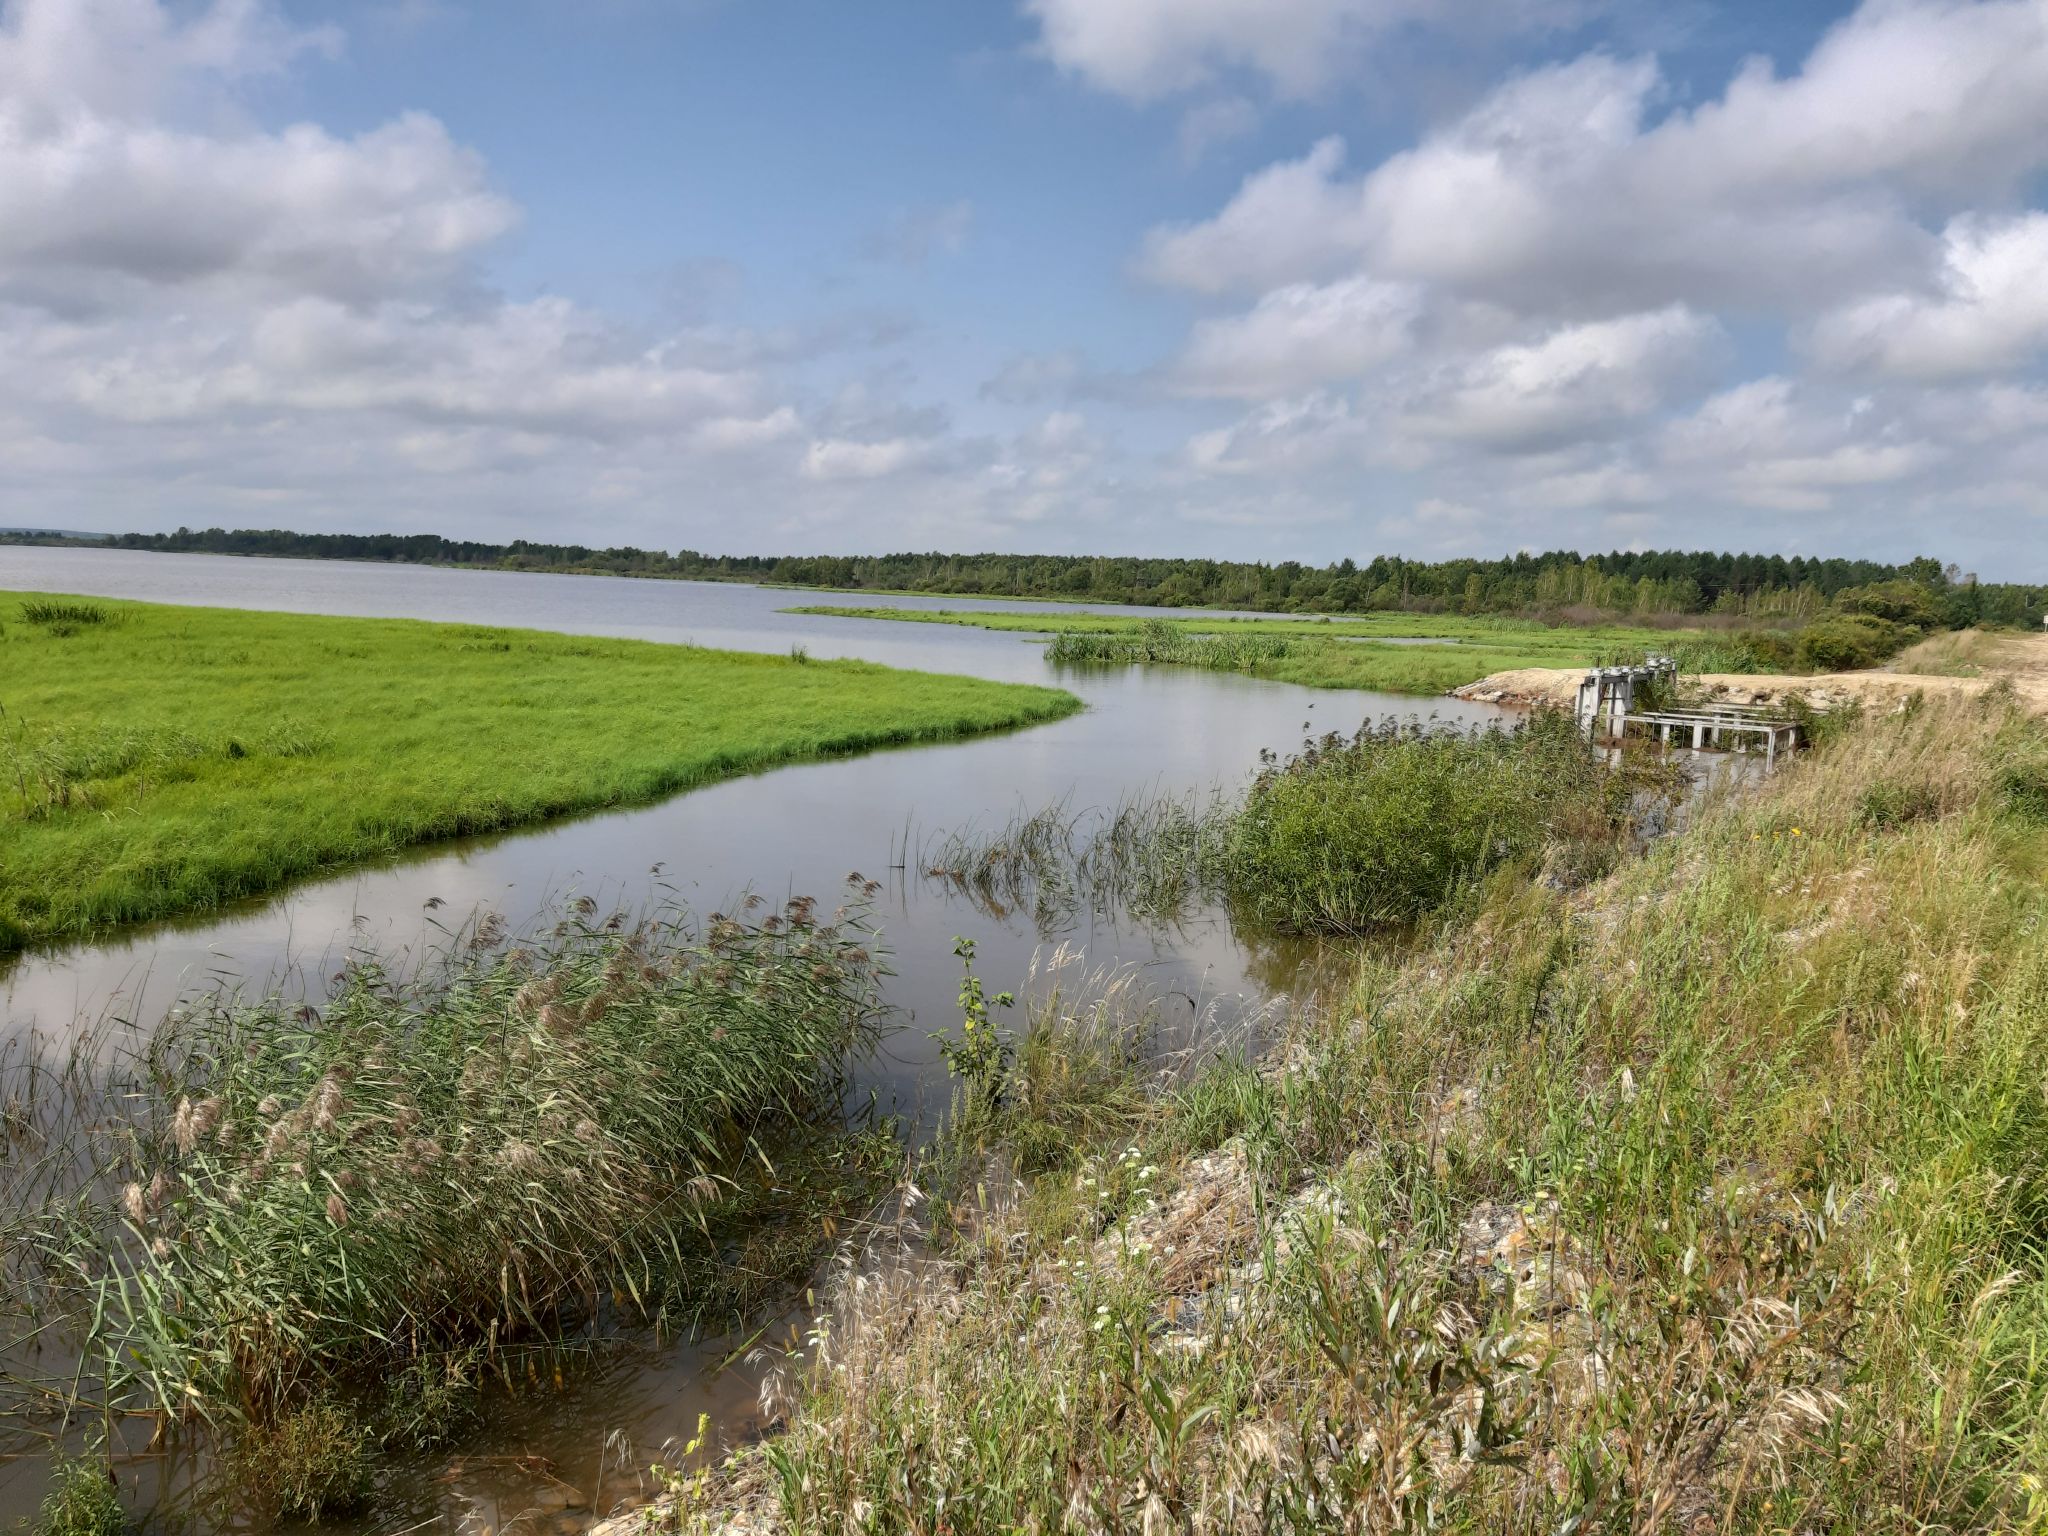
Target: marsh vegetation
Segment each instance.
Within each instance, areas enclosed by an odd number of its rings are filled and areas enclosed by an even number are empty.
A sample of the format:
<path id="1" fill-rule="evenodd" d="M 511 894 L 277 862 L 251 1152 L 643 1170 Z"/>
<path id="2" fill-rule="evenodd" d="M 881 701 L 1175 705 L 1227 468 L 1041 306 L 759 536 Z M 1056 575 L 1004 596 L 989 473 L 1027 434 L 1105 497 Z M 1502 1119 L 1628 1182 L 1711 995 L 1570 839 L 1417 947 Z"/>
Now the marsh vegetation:
<path id="1" fill-rule="evenodd" d="M 1239 928 L 1251 932 L 1352 935 L 1405 926 L 1444 906 L 1503 864 L 1544 865 L 1551 878 L 1581 881 L 1608 866 L 1634 835 L 1683 795 L 1690 780 L 1682 767 L 1651 753 L 1631 753 L 1611 764 L 1592 753 L 1568 716 L 1543 710 L 1511 725 L 1473 729 L 1446 722 L 1393 718 L 1308 740 L 1291 756 L 1270 755 L 1247 786 L 1202 797 L 1141 797 L 1101 812 L 1049 808 L 990 831 L 968 829 L 937 841 L 922 854 L 927 876 L 1053 922 L 1083 909 L 1126 910 L 1159 921 L 1206 900 L 1224 905 Z"/>
<path id="2" fill-rule="evenodd" d="M 694 922 L 677 913 L 631 925 L 581 904 L 550 929 L 516 944 L 488 921 L 426 972 L 404 978 L 366 955 L 345 968 L 322 1006 L 232 998 L 177 1014 L 139 1042 L 120 1032 L 59 1047 L 20 1042 L 0 1060 L 10 1150 L 0 1196 L 9 1224 L 1 1307 L 17 1337 L 48 1336 L 77 1367 L 39 1374 L 12 1359 L 12 1409 L 51 1429 L 112 1414 L 211 1443 L 224 1484 L 273 1515 L 316 1515 L 366 1495 L 378 1452 L 455 1433 L 487 1377 L 512 1381 L 621 1325 L 673 1331 L 730 1325 L 803 1281 L 830 1222 L 872 1200 L 896 1153 L 884 1126 L 862 1124 L 840 1100 L 847 1065 L 880 1028 L 879 959 L 862 922 L 863 885 L 836 916 L 803 899 Z"/>
<path id="3" fill-rule="evenodd" d="M 1238 673 L 1311 687 L 1441 695 L 1494 673 L 1530 668 L 1568 668 L 1667 654 L 1692 673 L 1815 672 L 1873 667 L 1922 636 L 1922 626 L 1870 611 L 1825 612 L 1787 619 L 1776 626 L 1652 627 L 1599 621 L 1551 624 L 1493 615 L 1395 613 L 1337 617 L 1259 618 L 1212 616 L 1137 619 L 1105 614 L 1031 614 L 806 605 L 792 612 L 904 622 L 954 624 L 1007 632 L 1050 635 L 1046 657 L 1060 666 L 1164 664 Z"/>
<path id="4" fill-rule="evenodd" d="M 1526 863 L 1504 864 L 1430 923 L 1408 955 L 1367 960 L 1338 1006 L 1299 1011 L 1262 1056 L 1225 1042 L 1183 1071 L 1159 1076 L 1124 1044 L 1146 1019 L 1065 1012 L 1031 1018 L 964 1156 L 929 1166 L 935 1263 L 848 1271 L 835 1305 L 790 1364 L 782 1435 L 734 1459 L 670 1514 L 676 1528 L 709 1529 L 739 1510 L 756 1530 L 1211 1530 L 2021 1530 L 2048 1526 L 2048 1252 L 2042 1242 L 2048 1115 L 2038 1071 L 2048 1040 L 2048 732 L 1999 694 L 1869 717 L 1588 884 L 1557 883 Z"/>

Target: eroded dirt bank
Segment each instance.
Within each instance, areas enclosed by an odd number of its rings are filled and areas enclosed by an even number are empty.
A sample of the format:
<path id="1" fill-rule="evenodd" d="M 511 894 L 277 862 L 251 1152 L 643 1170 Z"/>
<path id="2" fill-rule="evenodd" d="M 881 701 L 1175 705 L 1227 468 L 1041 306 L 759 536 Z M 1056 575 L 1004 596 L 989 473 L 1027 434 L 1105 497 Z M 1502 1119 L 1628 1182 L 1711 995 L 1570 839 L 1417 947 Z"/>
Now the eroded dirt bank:
<path id="1" fill-rule="evenodd" d="M 1936 636 L 1900 654 L 1888 668 L 1807 675 L 1761 674 L 1703 674 L 1698 681 L 1709 695 L 1733 702 L 1771 704 L 1796 694 L 1821 707 L 1856 701 L 1882 705 L 1896 702 L 1913 693 L 1966 697 L 1978 695 L 2003 678 L 2034 713 L 2048 714 L 2048 636 L 1964 632 Z M 1455 698 L 1521 707 L 1544 705 L 1570 708 L 1584 669 L 1523 668 L 1498 672 L 1454 690 Z"/>

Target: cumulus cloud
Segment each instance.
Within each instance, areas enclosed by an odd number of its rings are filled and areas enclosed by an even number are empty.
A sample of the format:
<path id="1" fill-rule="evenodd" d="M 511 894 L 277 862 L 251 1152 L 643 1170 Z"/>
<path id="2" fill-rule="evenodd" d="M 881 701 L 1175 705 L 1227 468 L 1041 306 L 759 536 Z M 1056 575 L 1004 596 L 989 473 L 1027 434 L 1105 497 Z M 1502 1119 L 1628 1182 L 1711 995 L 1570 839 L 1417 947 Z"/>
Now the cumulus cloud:
<path id="1" fill-rule="evenodd" d="M 1658 311 L 1560 328 L 1532 343 L 1497 347 L 1449 370 L 1446 377 L 1416 391 L 1402 412 L 1405 428 L 1421 435 L 1463 439 L 1503 449 L 1537 448 L 1604 435 L 1664 406 L 1674 386 L 1697 374 L 1704 355 L 1720 335 L 1718 324 L 1677 304 Z"/>
<path id="2" fill-rule="evenodd" d="M 823 481 L 876 479 L 893 475 L 928 461 L 937 445 L 932 439 L 900 437 L 871 441 L 836 438 L 814 440 L 807 448 L 802 464 L 802 473 L 809 479 Z"/>
<path id="3" fill-rule="evenodd" d="M 334 34 L 295 28 L 265 0 L 225 0 L 176 12 L 152 0 L 13 0 L 0 11 L 0 453 L 18 473 L 49 459 L 49 444 L 76 444 L 97 472 L 153 479 L 152 511 L 185 484 L 220 517 L 247 494 L 272 507 L 319 507 L 354 491 L 384 509 L 392 492 L 363 490 L 372 465 L 502 490 L 504 475 L 529 477 L 528 498 L 548 483 L 567 499 L 659 489 L 650 467 L 697 454 L 727 462 L 781 452 L 794 472 L 805 429 L 793 405 L 777 399 L 771 371 L 792 356 L 878 339 L 889 327 L 871 318 L 801 334 L 696 331 L 651 335 L 557 296 L 514 302 L 492 293 L 477 262 L 519 217 L 482 162 L 428 115 L 410 112 L 346 137 L 312 124 L 262 128 L 242 110 L 241 85 L 335 50 Z M 74 472 L 60 489 L 84 495 L 90 476 Z"/>
<path id="4" fill-rule="evenodd" d="M 1660 446 L 1665 464 L 1745 505 L 1794 512 L 1827 509 L 1840 491 L 1893 485 L 1933 466 L 1943 457 L 1941 450 L 1916 432 L 1911 423 L 1879 409 L 1870 397 L 1860 397 L 1844 405 L 1807 399 L 1793 380 L 1771 375 L 1722 392 L 1664 431 Z"/>
<path id="5" fill-rule="evenodd" d="M 1406 285 L 1357 276 L 1326 285 L 1295 283 L 1266 293 L 1248 313 L 1207 320 L 1199 323 L 1173 373 L 1175 386 L 1190 394 L 1258 398 L 1298 392 L 1329 382 L 1358 376 L 1408 350 L 1420 303 L 1418 292 Z"/>
<path id="6" fill-rule="evenodd" d="M 1814 328 L 1813 344 L 1820 358 L 1839 368 L 1871 367 L 1898 376 L 1932 379 L 2010 370 L 2028 363 L 2048 342 L 2048 213 L 2005 218 L 1965 215 L 1951 221 L 1944 232 L 1942 268 L 1928 291 L 1875 294 L 1823 315 Z"/>
<path id="7" fill-rule="evenodd" d="M 329 46 L 329 34 L 295 32 L 256 0 L 222 0 L 179 25 L 153 0 L 22 0 L 0 14 L 0 298 L 78 308 L 135 301 L 148 288 L 220 285 L 275 294 L 317 293 L 355 303 L 443 282 L 471 255 L 512 226 L 517 210 L 488 186 L 480 159 L 454 144 L 437 120 L 415 112 L 348 139 L 305 124 L 270 133 L 242 124 L 233 113 L 181 108 L 211 84 L 280 69 L 302 52 Z"/>
<path id="8" fill-rule="evenodd" d="M 1438 499 L 1489 509 L 1504 529 L 1519 509 L 1593 514 L 1643 530 L 1683 508 L 1822 517 L 1854 505 L 1924 516 L 1939 486 L 2016 485 L 2040 420 L 2038 387 L 1959 391 L 1971 377 L 2033 374 L 2048 353 L 2048 213 L 2020 209 L 2048 164 L 2048 4 L 2041 0 L 1866 0 L 1787 71 L 1753 59 L 1694 105 L 1657 59 L 1593 51 L 1516 74 L 1378 163 L 1355 165 L 1336 136 L 1253 172 L 1213 216 L 1152 229 L 1134 256 L 1137 274 L 1203 305 L 1168 376 L 1184 392 L 1246 401 L 1237 421 L 1189 434 L 1181 461 L 1191 473 L 1235 486 L 1256 475 L 1336 486 L 1374 471 L 1419 478 Z M 1730 385 L 1730 365 L 1758 354 L 1821 365 L 1813 379 L 1774 374 Z M 1967 466 L 1941 445 L 1962 439 L 1977 447 Z"/>
<path id="9" fill-rule="evenodd" d="M 2048 7 L 2039 0 L 1872 0 L 1825 36 L 1798 72 L 1781 78 L 1763 61 L 1745 66 L 1717 100 L 1656 116 L 1668 88 L 1656 61 L 1592 54 L 1513 79 L 1417 144 L 1358 176 L 1345 176 L 1342 143 L 1325 139 L 1303 158 L 1256 172 L 1215 218 L 1153 232 L 1140 265 L 1155 280 L 1207 293 L 1258 289 L 1362 267 L 1381 277 L 1443 284 L 1467 295 L 1521 306 L 1580 311 L 1616 302 L 1639 308 L 1674 302 L 1776 307 L 1913 277 L 1935 260 L 1937 242 L 1913 217 L 1916 203 L 1943 203 L 2015 187 L 2048 161 Z"/>

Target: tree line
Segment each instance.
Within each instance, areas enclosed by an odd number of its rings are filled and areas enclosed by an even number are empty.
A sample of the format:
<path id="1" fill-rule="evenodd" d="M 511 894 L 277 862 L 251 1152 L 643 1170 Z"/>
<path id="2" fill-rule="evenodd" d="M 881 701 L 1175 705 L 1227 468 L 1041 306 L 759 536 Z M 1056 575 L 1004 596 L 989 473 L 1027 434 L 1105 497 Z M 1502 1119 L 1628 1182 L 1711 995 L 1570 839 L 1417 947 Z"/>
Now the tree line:
<path id="1" fill-rule="evenodd" d="M 2048 605 L 2048 585 L 1985 582 L 1926 556 L 1899 565 L 1859 559 L 1694 551 L 1556 551 L 1491 559 L 1413 560 L 1391 555 L 1321 565 L 1139 557 L 918 553 L 865 556 L 729 556 L 517 540 L 502 544 L 421 534 L 359 534 L 181 528 L 171 533 L 129 533 L 86 542 L 100 547 L 716 580 L 871 591 L 1048 598 L 1082 602 L 1322 613 L 1393 611 L 1630 617 L 1727 615 L 1760 622 L 1802 623 L 1830 611 L 1866 612 L 1913 624 L 2038 626 Z"/>

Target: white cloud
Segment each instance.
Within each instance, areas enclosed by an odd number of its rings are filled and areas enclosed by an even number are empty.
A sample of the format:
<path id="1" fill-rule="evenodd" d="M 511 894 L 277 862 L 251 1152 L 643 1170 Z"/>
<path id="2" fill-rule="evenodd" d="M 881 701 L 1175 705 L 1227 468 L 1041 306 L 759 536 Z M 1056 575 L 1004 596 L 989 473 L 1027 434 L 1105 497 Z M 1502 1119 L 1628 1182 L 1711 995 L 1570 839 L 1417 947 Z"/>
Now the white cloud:
<path id="1" fill-rule="evenodd" d="M 1345 160 L 1343 140 L 1330 136 L 1318 142 L 1303 159 L 1278 163 L 1248 176 L 1235 198 L 1214 218 L 1197 225 L 1160 228 L 1147 235 L 1137 268 L 1153 281 L 1205 293 L 1260 290 L 1292 281 L 1310 281 L 1338 274 L 1356 259 L 1367 237 L 1356 203 L 1334 181 Z"/>
<path id="2" fill-rule="evenodd" d="M 145 123 L 190 106 L 195 92 L 209 83 L 280 73 L 301 53 L 336 54 L 341 38 L 333 28 L 298 29 L 263 0 L 214 0 L 181 21 L 156 0 L 15 0 L 0 10 L 0 99 L 14 123 L 44 133 L 80 116 Z"/>
<path id="3" fill-rule="evenodd" d="M 747 375 L 668 365 L 657 354 L 636 350 L 567 300 L 547 299 L 465 312 L 394 302 L 366 309 L 308 298 L 199 325 L 178 317 L 160 324 L 93 325 L 45 334 L 38 367 L 43 392 L 98 417 L 125 422 L 197 422 L 229 416 L 380 414 L 409 423 L 494 424 L 531 432 L 603 440 L 727 417 L 755 403 L 756 385 Z"/>
<path id="4" fill-rule="evenodd" d="M 1669 425 L 1660 444 L 1665 464 L 1693 482 L 1711 486 L 1743 505 L 1789 511 L 1811 511 L 1831 507 L 1840 491 L 1895 484 L 1934 466 L 1943 456 L 1940 449 L 1917 433 L 1909 421 L 1880 409 L 1867 396 L 1840 403 L 1807 399 L 1791 380 L 1773 375 L 1732 388 L 1706 401 L 1691 416 Z"/>
<path id="5" fill-rule="evenodd" d="M 814 440 L 808 447 L 801 465 L 804 477 L 818 481 L 869 480 L 893 475 L 928 461 L 936 446 L 932 440 L 900 437 L 874 441 L 862 441 L 839 438 Z"/>
<path id="6" fill-rule="evenodd" d="M 1368 439 L 1369 425 L 1344 397 L 1317 392 L 1298 399 L 1273 402 L 1251 412 L 1235 424 L 1197 434 L 1186 443 L 1185 462 L 1202 475 L 1240 476 L 1294 472 L 1359 458 Z"/>
<path id="7" fill-rule="evenodd" d="M 2048 214 L 2038 212 L 2008 219 L 1966 215 L 1951 221 L 1944 234 L 1944 262 L 1933 291 L 1892 293 L 1865 298 L 1822 316 L 1814 329 L 1813 348 L 1827 363 L 1840 368 L 1873 367 L 1894 375 L 1931 379 L 2008 370 L 2029 363 L 2048 343 Z"/>
<path id="8" fill-rule="evenodd" d="M 1040 25 L 1040 47 L 1056 64 L 1100 88 L 1142 101 L 1200 85 L 1228 69 L 1256 72 L 1285 95 L 1312 94 L 1356 61 L 1375 41 L 1402 27 L 1424 24 L 1449 30 L 1484 28 L 1496 34 L 1537 31 L 1582 17 L 1595 6 L 1568 0 L 1288 0 L 1025 0 L 1024 10 Z"/>
<path id="9" fill-rule="evenodd" d="M 802 431 L 801 419 L 793 408 L 784 406 L 758 417 L 728 416 L 713 418 L 702 423 L 694 430 L 695 441 L 706 448 L 718 451 L 745 451 L 757 449 L 790 439 Z"/>
<path id="10" fill-rule="evenodd" d="M 187 109 L 193 124 L 178 122 L 178 106 L 220 82 L 281 68 L 300 52 L 330 45 L 329 33 L 297 33 L 257 0 L 222 0 L 180 26 L 153 0 L 19 0 L 0 15 L 0 297 L 77 308 L 134 302 L 149 289 L 212 284 L 284 294 L 319 293 L 354 303 L 445 281 L 471 255 L 512 226 L 517 210 L 488 187 L 480 159 L 454 144 L 438 121 L 417 112 L 345 139 L 306 123 L 272 133 L 249 126 L 231 111 Z"/>
<path id="11" fill-rule="evenodd" d="M 1419 306 L 1419 295 L 1409 286 L 1356 277 L 1326 285 L 1292 284 L 1267 293 L 1245 314 L 1201 321 L 1171 375 L 1177 388 L 1189 394 L 1252 398 L 1297 393 L 1322 384 L 1359 376 L 1408 350 Z"/>
<path id="12" fill-rule="evenodd" d="M 1720 333 L 1717 324 L 1678 305 L 1661 310 L 1557 329 L 1537 342 L 1498 347 L 1450 370 L 1448 376 L 1415 392 L 1401 412 L 1406 429 L 1420 435 L 1464 439 L 1504 449 L 1529 449 L 1601 435 L 1660 408 L 1674 385 L 1693 375 Z"/>
<path id="13" fill-rule="evenodd" d="M 1306 158 L 1257 172 L 1214 219 L 1154 231 L 1140 266 L 1155 279 L 1205 293 L 1261 288 L 1361 269 L 1380 277 L 1437 283 L 1468 297 L 1566 312 L 1672 303 L 1796 306 L 1912 276 L 1932 261 L 1937 244 L 1912 214 L 1921 201 L 1957 208 L 1972 194 L 2009 187 L 2048 164 L 2048 5 L 2038 0 L 1872 0 L 1822 38 L 1798 73 L 1780 78 L 1759 62 L 1744 67 L 1717 101 L 1655 117 L 1665 82 L 1655 63 L 1594 54 L 1511 79 L 1459 118 L 1359 177 L 1344 178 L 1342 144 L 1325 139 Z"/>

